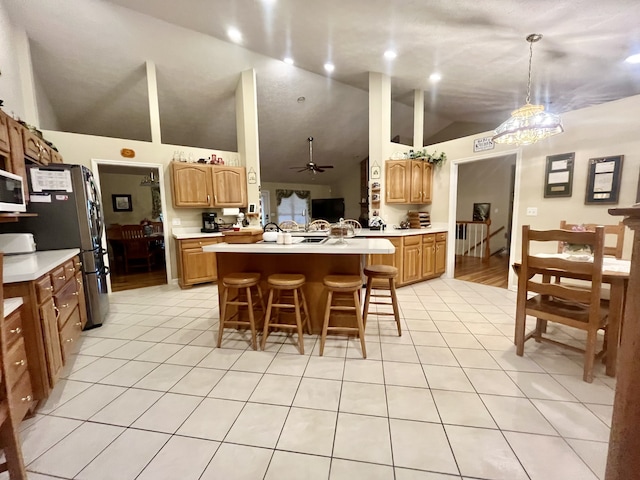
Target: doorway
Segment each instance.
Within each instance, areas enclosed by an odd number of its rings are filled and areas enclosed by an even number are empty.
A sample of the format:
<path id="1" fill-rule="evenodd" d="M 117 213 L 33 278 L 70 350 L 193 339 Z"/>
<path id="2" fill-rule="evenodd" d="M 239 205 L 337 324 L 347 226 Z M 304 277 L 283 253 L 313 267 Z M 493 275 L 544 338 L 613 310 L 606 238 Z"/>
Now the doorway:
<path id="1" fill-rule="evenodd" d="M 109 290 L 114 292 L 157 285 L 166 284 L 170 276 L 170 264 L 168 252 L 168 233 L 164 221 L 166 217 L 166 201 L 164 197 L 164 179 L 161 164 L 135 163 L 105 160 L 91 160 L 94 174 L 100 188 L 105 224 L 103 239 L 103 247 L 107 250 L 110 269 Z"/>
<path id="2" fill-rule="evenodd" d="M 516 223 L 515 212 L 519 179 L 516 174 L 518 170 L 520 159 L 520 150 L 515 150 L 499 154 L 485 155 L 454 161 L 451 168 L 450 191 L 450 232 L 448 248 L 448 270 L 451 276 L 462 280 L 506 288 L 513 284 L 513 277 L 510 267 L 513 250 L 513 227 Z"/>
<path id="3" fill-rule="evenodd" d="M 270 192 L 265 190 L 260 191 L 261 198 L 260 213 L 260 218 L 263 228 L 267 223 L 271 222 L 270 215 Z"/>

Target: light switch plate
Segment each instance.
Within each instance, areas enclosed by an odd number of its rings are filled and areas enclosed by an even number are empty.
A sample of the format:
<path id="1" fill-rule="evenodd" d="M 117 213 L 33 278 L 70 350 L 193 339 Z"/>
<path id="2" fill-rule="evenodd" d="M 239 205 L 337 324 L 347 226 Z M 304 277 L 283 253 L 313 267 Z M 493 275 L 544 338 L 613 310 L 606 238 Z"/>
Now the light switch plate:
<path id="1" fill-rule="evenodd" d="M 179 218 L 173 218 L 172 221 L 172 226 L 180 226 L 181 224 L 181 219 Z"/>
<path id="2" fill-rule="evenodd" d="M 526 215 L 529 216 L 537 216 L 538 212 L 537 211 L 537 207 L 527 207 L 527 210 Z"/>

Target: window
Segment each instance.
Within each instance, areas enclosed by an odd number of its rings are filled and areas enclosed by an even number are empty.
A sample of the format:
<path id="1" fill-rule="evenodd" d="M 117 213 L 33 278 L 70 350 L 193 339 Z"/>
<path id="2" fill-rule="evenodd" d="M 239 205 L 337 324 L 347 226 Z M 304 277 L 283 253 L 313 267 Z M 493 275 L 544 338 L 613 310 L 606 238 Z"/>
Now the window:
<path id="1" fill-rule="evenodd" d="M 292 220 L 299 224 L 304 225 L 308 220 L 307 216 L 309 212 L 309 205 L 310 191 L 281 190 L 276 190 L 278 223 L 289 220 Z"/>

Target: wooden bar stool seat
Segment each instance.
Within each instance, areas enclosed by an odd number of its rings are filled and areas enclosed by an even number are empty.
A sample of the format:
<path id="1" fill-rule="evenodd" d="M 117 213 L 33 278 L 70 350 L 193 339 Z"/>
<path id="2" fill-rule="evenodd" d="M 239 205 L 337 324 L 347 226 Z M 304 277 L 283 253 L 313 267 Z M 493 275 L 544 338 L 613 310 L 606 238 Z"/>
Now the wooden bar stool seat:
<path id="1" fill-rule="evenodd" d="M 328 292 L 322 332 L 320 343 L 320 356 L 323 355 L 327 333 L 335 331 L 350 333 L 357 333 L 360 339 L 363 358 L 366 358 L 366 350 L 364 334 L 364 328 L 360 304 L 359 293 L 362 286 L 362 277 L 354 275 L 328 275 L 323 278 L 323 283 Z M 331 312 L 353 312 L 355 316 L 357 326 L 353 327 L 341 326 L 330 326 Z M 336 299 L 340 297 L 352 297 L 353 301 L 353 305 L 337 304 L 333 304 L 334 294 Z"/>
<path id="2" fill-rule="evenodd" d="M 387 265 L 369 265 L 364 268 L 364 273 L 367 277 L 367 284 L 365 297 L 363 321 L 365 328 L 370 304 L 392 306 L 392 312 L 376 312 L 376 315 L 381 316 L 381 315 L 394 316 L 399 337 L 401 334 L 401 326 L 396 292 L 395 281 L 399 270 L 395 267 Z M 381 293 L 372 293 L 372 289 L 377 291 L 381 290 L 390 292 L 389 294 Z M 391 301 L 371 301 L 372 298 L 377 299 L 388 299 Z"/>
<path id="3" fill-rule="evenodd" d="M 264 302 L 259 283 L 261 277 L 259 273 L 241 272 L 243 273 L 231 273 L 224 276 L 221 282 L 225 288 L 222 296 L 217 347 L 221 347 L 223 331 L 225 327 L 240 326 L 247 326 L 251 329 L 252 347 L 255 351 L 257 349 L 256 324 L 255 320 L 254 307 L 257 305 L 265 312 Z M 241 307 L 246 307 L 248 320 L 242 320 L 240 317 Z M 236 311 L 228 318 L 226 318 L 229 305 L 238 307 Z M 259 300 L 256 303 L 253 299 L 251 289 L 256 288 Z M 231 289 L 235 289 L 235 296 L 230 298 L 229 293 Z"/>
<path id="4" fill-rule="evenodd" d="M 304 354 L 303 327 L 306 326 L 308 334 L 311 334 L 310 325 L 310 319 L 306 299 L 302 288 L 306 281 L 306 277 L 301 274 L 273 274 L 268 277 L 267 283 L 270 290 L 268 300 L 264 324 L 264 328 L 262 340 L 262 348 L 264 351 L 270 328 L 274 328 L 297 331 L 298 337 L 298 342 L 300 354 Z M 280 323 L 280 309 L 292 309 L 295 316 L 295 324 L 287 323 Z M 273 313 L 273 308 L 277 309 L 275 315 Z M 303 311 L 300 310 L 301 303 Z M 301 316 L 304 312 L 304 318 Z"/>

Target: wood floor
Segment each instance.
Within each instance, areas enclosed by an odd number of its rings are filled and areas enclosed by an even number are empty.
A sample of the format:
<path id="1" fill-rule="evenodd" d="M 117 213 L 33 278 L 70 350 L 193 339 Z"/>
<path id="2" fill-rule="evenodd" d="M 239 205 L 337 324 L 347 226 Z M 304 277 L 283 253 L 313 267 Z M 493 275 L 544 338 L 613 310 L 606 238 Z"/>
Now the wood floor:
<path id="1" fill-rule="evenodd" d="M 126 290 L 165 284 L 167 283 L 166 276 L 166 270 L 164 265 L 158 265 L 150 272 L 143 268 L 130 270 L 129 275 L 117 270 L 119 269 L 112 270 L 111 275 L 111 282 L 112 292 L 116 292 Z"/>
<path id="2" fill-rule="evenodd" d="M 466 256 L 462 256 L 456 255 L 455 264 L 455 278 L 461 280 L 503 288 L 507 289 L 508 283 L 509 255 L 497 255 L 491 256 L 488 264 L 483 262 L 481 258 Z"/>

